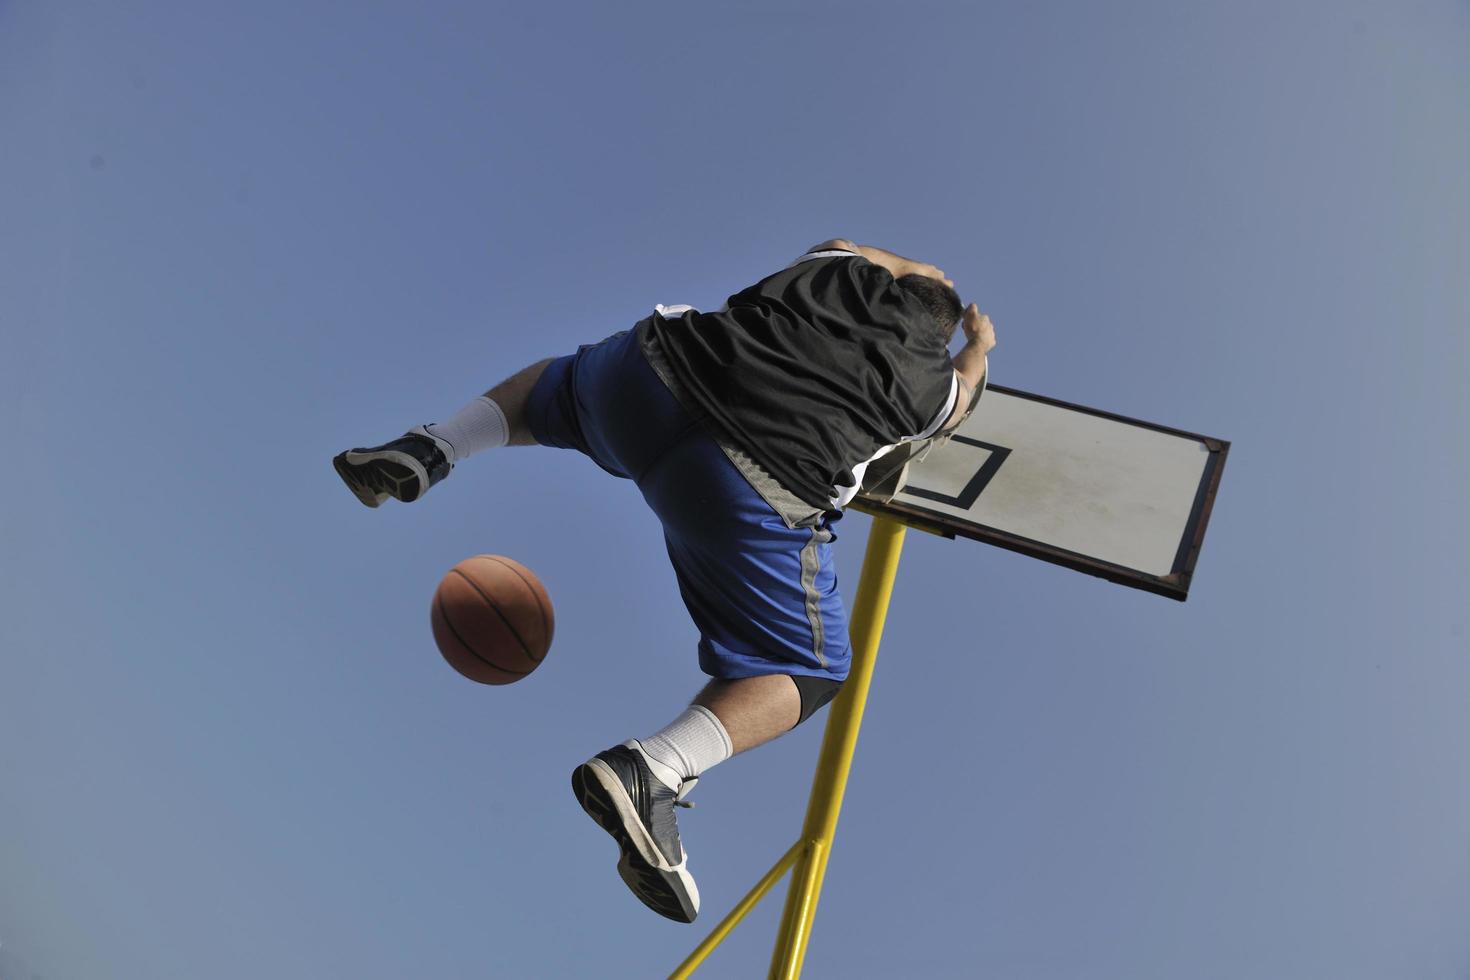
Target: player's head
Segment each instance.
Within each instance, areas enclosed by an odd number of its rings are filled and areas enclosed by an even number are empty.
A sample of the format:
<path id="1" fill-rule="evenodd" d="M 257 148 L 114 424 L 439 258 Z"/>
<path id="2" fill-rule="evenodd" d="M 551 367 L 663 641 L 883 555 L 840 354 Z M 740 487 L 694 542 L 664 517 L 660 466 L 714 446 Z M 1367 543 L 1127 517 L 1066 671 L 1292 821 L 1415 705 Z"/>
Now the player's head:
<path id="1" fill-rule="evenodd" d="M 928 312 L 939 337 L 947 344 L 953 336 L 962 314 L 962 304 L 955 290 L 940 280 L 911 273 L 895 280 L 899 286 L 920 301 Z"/>

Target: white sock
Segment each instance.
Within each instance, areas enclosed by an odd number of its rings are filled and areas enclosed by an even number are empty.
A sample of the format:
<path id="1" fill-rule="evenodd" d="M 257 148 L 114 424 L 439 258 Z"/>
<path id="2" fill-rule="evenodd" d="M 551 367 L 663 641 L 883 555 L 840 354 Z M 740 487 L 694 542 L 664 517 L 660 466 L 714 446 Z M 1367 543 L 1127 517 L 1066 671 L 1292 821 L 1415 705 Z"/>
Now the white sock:
<path id="1" fill-rule="evenodd" d="M 727 759 L 732 755 L 733 747 L 725 728 L 712 711 L 700 705 L 692 705 L 670 724 L 651 737 L 639 741 L 645 752 L 655 760 L 672 769 L 684 780 L 698 777 L 702 772 Z"/>
<path id="2" fill-rule="evenodd" d="M 482 395 L 467 405 L 448 421 L 430 424 L 425 427 L 432 435 L 447 442 L 453 450 L 452 463 L 456 463 L 479 451 L 506 445 L 509 438 L 509 427 L 504 412 L 494 400 Z"/>

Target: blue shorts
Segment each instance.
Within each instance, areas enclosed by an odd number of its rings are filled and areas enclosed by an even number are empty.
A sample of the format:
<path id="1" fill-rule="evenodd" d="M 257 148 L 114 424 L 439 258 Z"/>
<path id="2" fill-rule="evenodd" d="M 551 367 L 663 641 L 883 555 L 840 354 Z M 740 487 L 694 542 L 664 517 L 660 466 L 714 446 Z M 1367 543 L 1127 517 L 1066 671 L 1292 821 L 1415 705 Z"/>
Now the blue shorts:
<path id="1" fill-rule="evenodd" d="M 578 450 L 616 477 L 633 480 L 660 521 L 682 597 L 699 633 L 699 667 L 713 677 L 730 679 L 781 673 L 841 681 L 847 677 L 851 654 L 844 608 L 838 589 L 831 547 L 840 513 L 827 514 L 816 526 L 792 528 L 741 474 L 715 439 L 703 414 L 686 410 L 641 353 L 636 330 L 627 330 L 550 362 L 532 390 L 526 408 L 527 425 L 539 444 Z"/>

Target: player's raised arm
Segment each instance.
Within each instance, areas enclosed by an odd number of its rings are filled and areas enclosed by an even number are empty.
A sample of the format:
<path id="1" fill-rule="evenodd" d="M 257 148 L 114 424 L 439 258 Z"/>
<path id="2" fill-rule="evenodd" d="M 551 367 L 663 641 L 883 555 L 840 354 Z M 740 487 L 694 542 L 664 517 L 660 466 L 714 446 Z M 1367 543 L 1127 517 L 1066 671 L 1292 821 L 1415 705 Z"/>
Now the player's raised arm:
<path id="1" fill-rule="evenodd" d="M 830 239 L 813 247 L 810 252 L 838 249 L 855 252 L 875 264 L 887 270 L 896 279 L 906 275 L 915 274 L 937 279 L 953 288 L 954 282 L 947 278 L 942 270 L 933 265 L 904 257 L 892 252 L 873 246 L 859 245 L 847 239 Z"/>
<path id="2" fill-rule="evenodd" d="M 888 270 L 896 279 L 906 275 L 918 275 L 940 280 L 950 287 L 954 287 L 953 281 L 947 278 L 942 270 L 934 265 L 907 258 L 877 247 L 860 245 L 855 248 L 864 258 Z"/>
<path id="3" fill-rule="evenodd" d="M 976 304 L 972 303 L 964 310 L 961 325 L 967 339 L 965 347 L 953 358 L 955 370 L 959 379 L 959 390 L 955 407 L 943 426 L 945 430 L 956 426 L 967 414 L 974 392 L 979 386 L 986 370 L 987 354 L 996 344 L 993 325 L 987 315 L 979 312 Z"/>
<path id="4" fill-rule="evenodd" d="M 859 248 L 855 243 L 845 239 L 829 239 L 810 248 L 807 253 L 818 252 L 832 250 L 842 250 L 854 252 L 858 252 Z"/>

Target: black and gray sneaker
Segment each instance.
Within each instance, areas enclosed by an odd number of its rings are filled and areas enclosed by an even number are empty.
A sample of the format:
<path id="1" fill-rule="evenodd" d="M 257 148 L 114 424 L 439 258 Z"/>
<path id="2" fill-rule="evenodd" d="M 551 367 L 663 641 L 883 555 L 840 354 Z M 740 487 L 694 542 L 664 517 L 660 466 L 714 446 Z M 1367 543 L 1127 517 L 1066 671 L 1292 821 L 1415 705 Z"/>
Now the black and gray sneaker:
<path id="1" fill-rule="evenodd" d="M 334 457 L 333 464 L 337 473 L 362 503 L 369 507 L 377 507 L 390 497 L 409 503 L 422 496 L 428 488 L 441 481 L 452 469 L 452 449 L 447 442 L 432 435 L 420 425 L 399 438 L 381 446 L 348 450 Z"/>
<path id="2" fill-rule="evenodd" d="M 700 899 L 695 881 L 686 869 L 686 857 L 678 833 L 674 806 L 693 806 L 682 800 L 699 780 L 680 781 L 677 773 L 648 756 L 636 739 L 597 754 L 572 772 L 572 785 L 579 804 L 618 843 L 621 853 L 617 868 L 620 875 L 637 898 L 654 911 L 684 924 L 695 920 Z M 667 773 L 668 783 L 654 772 Z"/>

